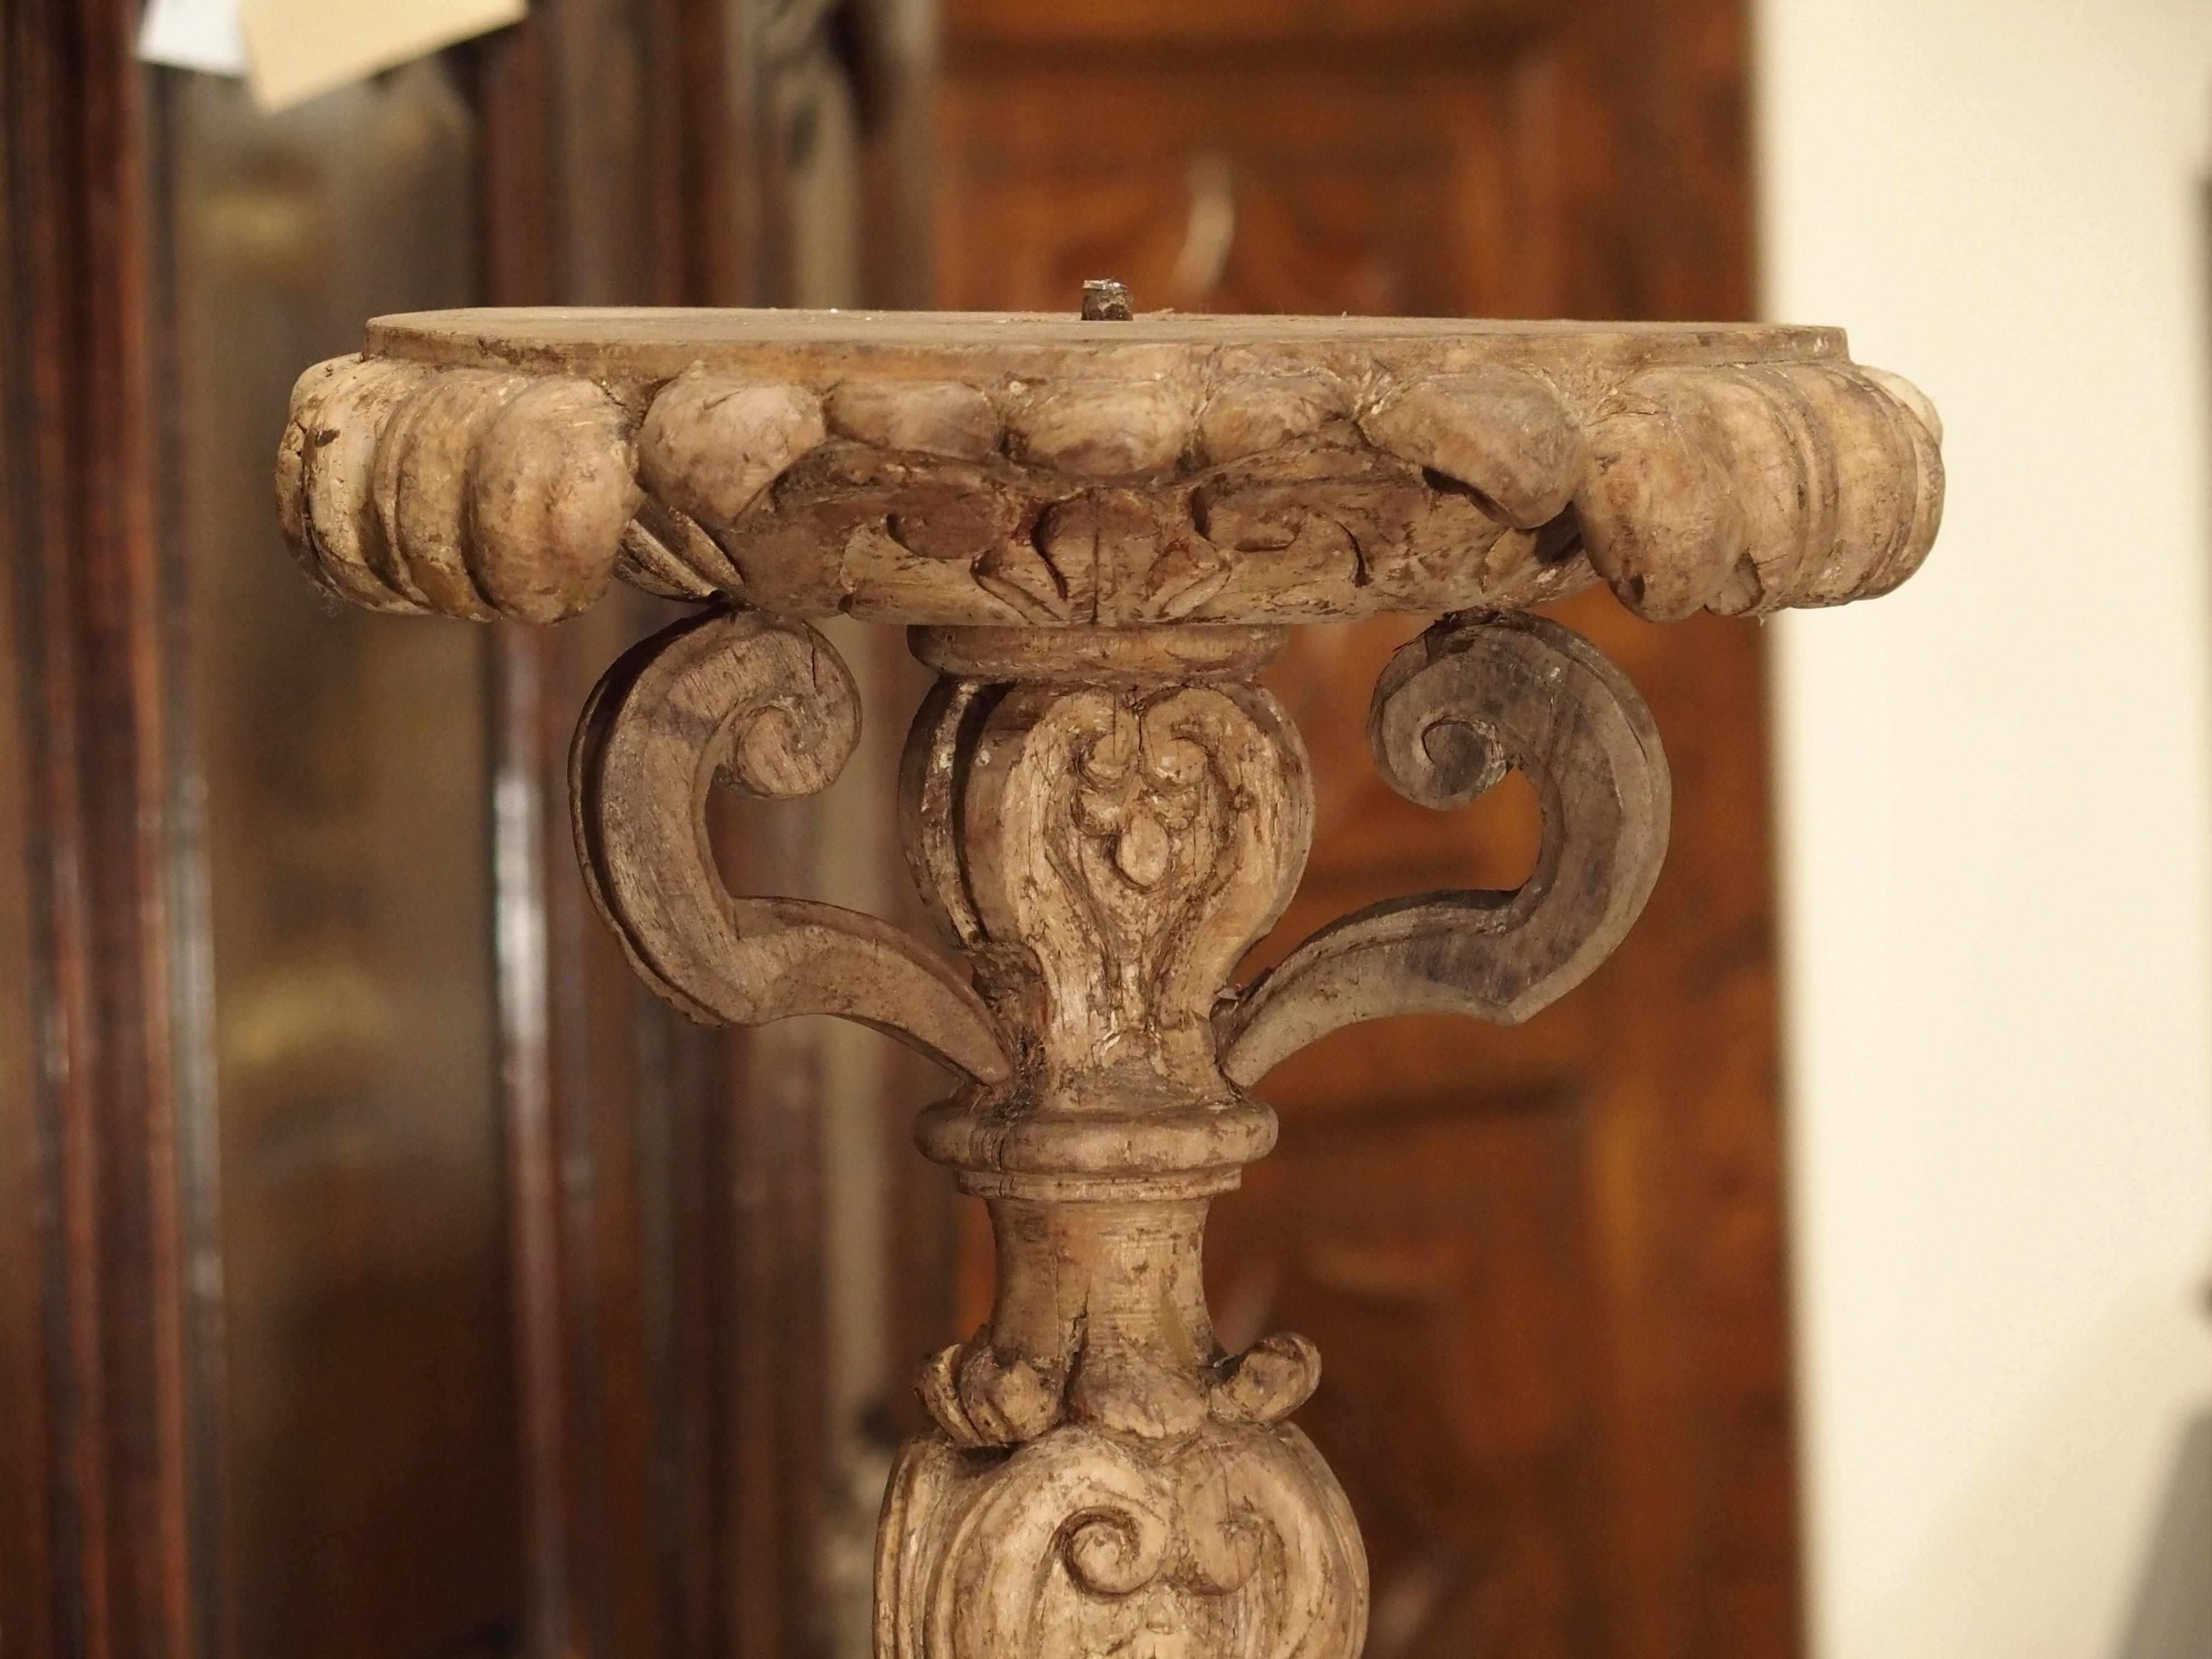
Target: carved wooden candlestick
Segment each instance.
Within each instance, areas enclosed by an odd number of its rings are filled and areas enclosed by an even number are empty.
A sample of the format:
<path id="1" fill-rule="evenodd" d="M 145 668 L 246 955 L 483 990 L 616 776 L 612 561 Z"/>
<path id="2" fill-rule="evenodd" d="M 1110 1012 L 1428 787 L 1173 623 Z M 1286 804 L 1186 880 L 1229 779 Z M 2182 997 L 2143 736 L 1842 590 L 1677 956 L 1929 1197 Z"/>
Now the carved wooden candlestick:
<path id="1" fill-rule="evenodd" d="M 835 1012 L 908 1041 L 964 1079 L 919 1122 L 920 1144 L 992 1209 L 1000 1278 L 989 1328 L 929 1363 L 919 1383 L 939 1431 L 905 1448 L 883 1514 L 876 1598 L 879 1659 L 1352 1658 L 1364 1637 L 1366 1568 L 1343 1494 L 1291 1416 L 1318 1382 L 1315 1348 L 1287 1334 L 1224 1355 L 1202 1295 L 1200 1246 L 1207 1204 L 1273 1143 L 1273 1114 L 1246 1091 L 1282 1057 L 1342 1024 L 1422 1009 L 1521 1021 L 1590 973 L 1633 922 L 1659 870 L 1669 792 L 1658 735 L 1632 687 L 1583 641 L 1523 609 L 1601 580 L 1646 617 L 1837 603 L 1887 590 L 1915 569 L 1935 537 L 1942 490 L 1936 416 L 1911 386 L 1849 362 L 1840 333 L 1819 329 L 1112 316 L 1095 319 L 720 312 L 467 312 L 379 319 L 362 355 L 318 366 L 300 380 L 278 466 L 282 511 L 303 567 L 333 595 L 376 608 L 552 621 L 592 605 L 613 574 L 704 608 L 624 656 L 590 700 L 572 751 L 575 837 L 599 904 L 647 982 L 687 1015 L 715 1024 Z M 1448 809 L 1521 768 L 1540 793 L 1545 836 L 1534 873 L 1515 892 L 1440 892 L 1374 906 L 1325 928 L 1273 971 L 1237 986 L 1237 962 L 1281 914 L 1301 877 L 1313 811 L 1300 738 L 1256 678 L 1293 624 L 1388 611 L 1443 613 L 1381 677 L 1369 725 L 1377 764 L 1414 801 Z M 861 713 L 853 678 L 807 617 L 839 613 L 909 625 L 912 649 L 941 676 L 908 738 L 901 782 L 902 840 L 920 890 L 966 970 L 893 926 L 821 903 L 726 892 L 703 827 L 709 785 L 780 798 L 820 790 L 854 750 Z"/>

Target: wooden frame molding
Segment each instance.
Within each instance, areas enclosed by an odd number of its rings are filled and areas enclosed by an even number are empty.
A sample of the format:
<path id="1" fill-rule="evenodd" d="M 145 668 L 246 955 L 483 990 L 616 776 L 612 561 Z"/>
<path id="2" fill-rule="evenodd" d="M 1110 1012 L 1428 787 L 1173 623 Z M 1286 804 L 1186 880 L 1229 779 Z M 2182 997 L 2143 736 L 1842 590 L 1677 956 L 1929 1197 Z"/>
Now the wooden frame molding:
<path id="1" fill-rule="evenodd" d="M 0 538 L 12 680 L 0 750 L 15 781 L 21 866 L 0 875 L 0 908 L 24 949 L 27 1039 L 35 1059 L 0 1097 L 11 1270 L 9 1329 L 23 1341 L 9 1366 L 1 1456 L 12 1515 L 0 1555 L 0 1618 L 11 1652 L 119 1659 L 213 1650 L 220 1638 L 211 1365 L 210 1226 L 179 1170 L 208 1152 L 184 1059 L 198 1034 L 175 1028 L 193 1006 L 174 921 L 181 902 L 174 653 L 164 619 L 167 571 L 155 489 L 161 445 L 143 74 L 132 55 L 136 7 L 28 0 L 0 24 Z"/>
<path id="2" fill-rule="evenodd" d="M 371 607 L 548 622 L 590 606 L 614 577 L 705 606 L 622 657 L 586 706 L 571 754 L 575 839 L 593 898 L 642 979 L 675 1008 L 710 1025 L 834 1012 L 901 1038 L 960 1079 L 917 1123 L 919 1145 L 992 1211 L 1000 1276 L 990 1324 L 928 1364 L 918 1384 L 935 1427 L 901 1455 L 878 1534 L 878 1659 L 1062 1659 L 1137 1645 L 1255 1659 L 1355 1659 L 1366 1632 L 1366 1565 L 1345 1496 L 1290 1416 L 1315 1390 L 1322 1357 L 1291 1334 L 1223 1352 L 1200 1276 L 1206 1206 L 1273 1144 L 1274 1114 L 1249 1091 L 1278 1060 L 1343 1024 L 1425 1010 L 1517 1023 L 1575 987 L 1635 922 L 1664 855 L 1671 790 L 1657 732 L 1628 680 L 1581 638 L 1525 608 L 1601 580 L 1646 617 L 1837 603 L 1887 591 L 1924 558 L 1941 517 L 1940 435 L 1932 410 L 1902 380 L 1851 364 L 1833 330 L 1256 319 L 900 317 L 798 313 L 478 312 L 380 319 L 366 351 L 303 376 L 277 469 L 287 535 L 312 580 Z M 1375 904 L 1322 928 L 1273 972 L 1238 985 L 1237 965 L 1296 893 L 1312 828 L 1311 771 L 1296 728 L 1257 679 L 1292 624 L 1391 611 L 1443 613 L 1380 675 L 1368 730 L 1383 776 L 1419 805 L 1449 809 L 1521 769 L 1541 800 L 1545 836 L 1534 872 L 1511 892 L 1436 892 Z M 939 679 L 910 731 L 901 778 L 901 837 L 925 903 L 957 960 L 880 920 L 808 901 L 732 895 L 716 866 L 703 815 L 713 787 L 783 799 L 823 789 L 853 752 L 861 713 L 854 678 L 808 618 L 841 611 L 902 624 Z"/>

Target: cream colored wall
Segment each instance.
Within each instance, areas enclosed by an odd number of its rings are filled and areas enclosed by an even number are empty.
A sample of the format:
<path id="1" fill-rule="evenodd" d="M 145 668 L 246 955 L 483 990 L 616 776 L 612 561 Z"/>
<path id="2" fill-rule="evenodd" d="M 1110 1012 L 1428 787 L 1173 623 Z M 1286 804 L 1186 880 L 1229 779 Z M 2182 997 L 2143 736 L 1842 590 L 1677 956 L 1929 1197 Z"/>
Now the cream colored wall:
<path id="1" fill-rule="evenodd" d="M 1814 1623 L 1821 1659 L 2204 1659 L 2212 1636 L 2212 1430 L 2185 1468 L 2184 1438 L 2212 1396 L 2212 693 L 2206 175 L 2212 161 L 2212 4 L 2189 0 L 1758 0 L 1761 196 L 1768 314 L 1849 325 L 1856 355 L 1917 380 L 1945 416 L 1950 492 L 1944 532 L 1924 573 L 1890 599 L 1776 623 L 1797 1279 Z"/>

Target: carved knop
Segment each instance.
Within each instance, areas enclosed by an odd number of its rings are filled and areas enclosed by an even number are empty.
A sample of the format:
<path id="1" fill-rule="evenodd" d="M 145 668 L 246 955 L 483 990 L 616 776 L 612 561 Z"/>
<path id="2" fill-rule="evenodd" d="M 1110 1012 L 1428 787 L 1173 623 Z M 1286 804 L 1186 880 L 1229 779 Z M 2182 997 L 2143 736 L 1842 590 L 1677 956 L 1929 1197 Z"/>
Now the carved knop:
<path id="1" fill-rule="evenodd" d="M 702 1023 L 751 1025 L 799 1013 L 835 1013 L 883 1030 L 975 1080 L 1003 1080 L 1010 1068 L 994 1021 L 955 969 L 902 931 L 869 916 L 811 901 L 732 896 L 716 870 L 704 815 L 708 790 L 715 781 L 752 794 L 787 798 L 814 793 L 835 779 L 858 739 L 858 690 L 829 643 L 807 625 L 742 611 L 708 611 L 640 643 L 612 667 L 587 702 L 571 754 L 571 789 L 579 852 L 594 899 L 643 979 L 673 1006 Z"/>
<path id="2" fill-rule="evenodd" d="M 843 382 L 831 392 L 825 406 L 830 427 L 839 436 L 878 448 L 979 460 L 997 453 L 1004 436 L 1003 422 L 989 398 L 975 388 L 957 382 L 893 383 L 859 380 Z"/>
<path id="3" fill-rule="evenodd" d="M 1076 382 L 1025 392 L 1012 399 L 1007 428 L 1018 454 L 1037 465 L 1079 480 L 1116 478 L 1166 470 L 1181 458 L 1192 435 L 1193 411 L 1178 391 L 1153 380 Z"/>
<path id="4" fill-rule="evenodd" d="M 1669 803 L 1668 779 L 1656 727 L 1627 679 L 1580 636 L 1542 618 L 1502 615 L 1444 619 L 1397 653 L 1377 683 L 1369 724 L 1376 762 L 1395 789 L 1422 805 L 1443 810 L 1473 799 L 1517 765 L 1536 787 L 1543 809 L 1543 841 L 1535 871 L 1517 890 L 1445 892 L 1376 904 L 1324 928 L 1238 997 L 1219 1020 L 1225 1074 L 1247 1087 L 1293 1051 L 1342 1024 L 1412 1012 L 1459 1012 L 1510 1024 L 1528 1018 L 1586 977 L 1613 950 L 1642 909 L 1664 857 Z"/>
<path id="5" fill-rule="evenodd" d="M 1312 438 L 1350 415 L 1352 400 L 1348 389 L 1334 376 L 1310 372 L 1259 376 L 1229 382 L 1216 390 L 1201 411 L 1196 434 L 1200 458 L 1209 465 L 1219 465 Z"/>
<path id="6" fill-rule="evenodd" d="M 786 383 L 755 383 L 695 370 L 667 384 L 653 400 L 641 433 L 640 459 L 645 482 L 657 499 L 714 531 L 736 524 L 777 477 L 823 441 L 827 433 L 821 400 L 806 387 Z"/>

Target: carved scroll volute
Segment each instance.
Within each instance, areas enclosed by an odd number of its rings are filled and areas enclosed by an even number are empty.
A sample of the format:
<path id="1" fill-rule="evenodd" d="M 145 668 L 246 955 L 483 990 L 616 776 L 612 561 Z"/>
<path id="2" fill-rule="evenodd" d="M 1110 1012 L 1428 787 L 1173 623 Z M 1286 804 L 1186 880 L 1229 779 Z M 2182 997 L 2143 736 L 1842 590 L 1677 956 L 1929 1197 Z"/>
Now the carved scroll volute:
<path id="1" fill-rule="evenodd" d="M 1461 1012 L 1509 1024 L 1524 1020 L 1580 982 L 1611 953 L 1641 911 L 1664 858 L 1670 803 L 1669 781 L 1656 726 L 1627 678 L 1576 634 L 1540 617 L 1490 614 L 1444 618 L 1395 655 L 1377 683 L 1369 732 L 1378 764 L 1395 788 L 1421 805 L 1444 810 L 1472 800 L 1517 766 L 1538 789 L 1544 835 L 1535 871 L 1517 890 L 1441 892 L 1372 905 L 1320 931 L 1225 1010 L 1220 1023 L 1224 1072 L 1248 1087 L 1295 1050 L 1345 1024 L 1415 1012 Z"/>
<path id="2" fill-rule="evenodd" d="M 635 647 L 607 672 L 586 704 L 571 752 L 571 793 L 578 849 L 594 900 L 640 975 L 664 1000 L 702 1024 L 751 1025 L 802 1012 L 837 1014 L 884 1030 L 968 1077 L 988 1084 L 1009 1076 L 1009 1060 L 992 1017 L 957 972 L 909 935 L 875 918 L 817 902 L 731 896 L 715 866 L 704 815 L 709 787 L 717 781 L 750 794 L 787 799 L 817 792 L 836 778 L 859 738 L 860 697 L 849 673 L 826 640 L 804 623 L 718 610 L 682 622 Z"/>

